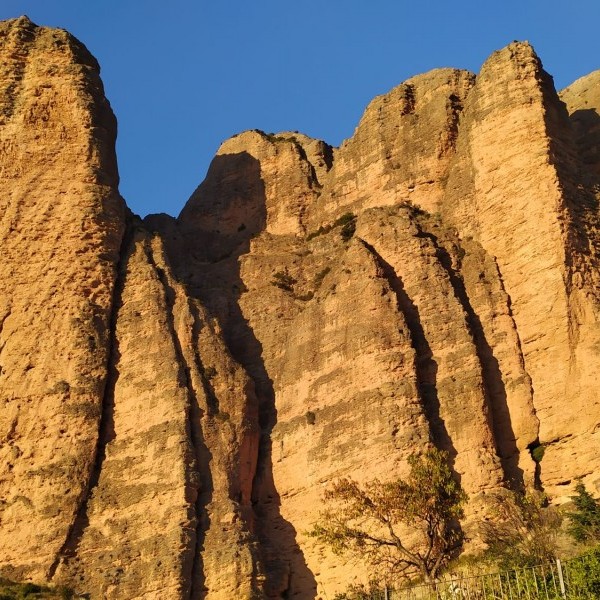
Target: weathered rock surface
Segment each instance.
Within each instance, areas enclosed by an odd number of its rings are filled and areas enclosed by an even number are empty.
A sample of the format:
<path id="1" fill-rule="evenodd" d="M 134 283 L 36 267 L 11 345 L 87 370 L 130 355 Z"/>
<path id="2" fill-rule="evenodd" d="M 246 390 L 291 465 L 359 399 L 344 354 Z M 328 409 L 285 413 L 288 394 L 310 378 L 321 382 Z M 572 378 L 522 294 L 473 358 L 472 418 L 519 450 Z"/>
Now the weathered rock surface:
<path id="1" fill-rule="evenodd" d="M 105 399 L 108 357 L 111 351 L 111 316 L 116 271 L 125 219 L 125 207 L 117 191 L 118 181 L 114 151 L 116 123 L 102 90 L 98 65 L 86 49 L 66 32 L 36 27 L 26 18 L 0 23 L 0 245 L 2 252 L 0 283 L 0 512 L 2 537 L 0 564 L 13 577 L 51 578 L 57 556 L 70 533 L 72 522 L 89 489 L 97 447 L 99 421 Z"/>
<path id="2" fill-rule="evenodd" d="M 577 477 L 600 493 L 599 306 L 599 71 L 577 81 L 558 96 L 530 45 L 516 42 L 491 56 L 478 75 L 445 68 L 412 78 L 369 105 L 353 137 L 336 149 L 298 133 L 244 132 L 223 143 L 207 175 L 178 218 L 153 214 L 142 221 L 128 213 L 120 197 L 114 150 L 115 122 L 103 93 L 95 60 L 68 33 L 38 27 L 23 18 L 0 24 L 0 242 L 3 251 L 0 298 L 0 574 L 69 584 L 96 599 L 328 598 L 369 573 L 360 566 L 345 565 L 305 536 L 320 512 L 322 491 L 339 476 L 390 478 L 406 474 L 408 456 L 433 444 L 449 451 L 453 469 L 470 495 L 466 530 L 486 508 L 486 494 L 503 487 L 542 486 L 557 503 L 568 497 Z M 536 465 L 529 451 L 543 444 L 544 460 Z"/>

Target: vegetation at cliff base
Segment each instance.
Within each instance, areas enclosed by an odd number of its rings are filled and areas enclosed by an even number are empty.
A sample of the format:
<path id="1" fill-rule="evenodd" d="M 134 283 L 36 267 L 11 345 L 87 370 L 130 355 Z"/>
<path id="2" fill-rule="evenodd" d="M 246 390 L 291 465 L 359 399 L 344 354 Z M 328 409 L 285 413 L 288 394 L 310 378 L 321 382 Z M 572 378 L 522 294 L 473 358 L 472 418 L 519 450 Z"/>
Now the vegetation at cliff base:
<path id="1" fill-rule="evenodd" d="M 563 517 L 557 508 L 548 505 L 547 497 L 540 492 L 534 491 L 524 493 L 505 490 L 491 495 L 490 504 L 492 517 L 481 524 L 481 538 L 488 548 L 484 557 L 503 569 L 531 566 L 556 558 L 558 538 Z"/>
<path id="2" fill-rule="evenodd" d="M 25 583 L 19 583 L 0 577 L 0 600 L 59 600 L 69 600 L 83 597 L 76 595 L 71 589 L 63 587 L 54 588 L 29 582 Z"/>
<path id="3" fill-rule="evenodd" d="M 410 472 L 407 478 L 384 482 L 377 480 L 361 485 L 351 479 L 343 478 L 325 493 L 326 509 L 308 534 L 332 549 L 336 554 L 349 554 L 362 558 L 374 567 L 395 575 L 408 577 L 419 575 L 426 581 L 432 581 L 462 545 L 463 534 L 459 524 L 468 497 L 454 478 L 448 465 L 448 453 L 434 449 L 422 454 L 409 457 Z"/>
<path id="4" fill-rule="evenodd" d="M 587 491 L 583 483 L 579 482 L 575 487 L 576 495 L 571 497 L 574 505 L 574 511 L 567 513 L 570 523 L 569 532 L 576 541 L 581 542 L 600 542 L 600 502 L 594 499 L 591 494 Z"/>

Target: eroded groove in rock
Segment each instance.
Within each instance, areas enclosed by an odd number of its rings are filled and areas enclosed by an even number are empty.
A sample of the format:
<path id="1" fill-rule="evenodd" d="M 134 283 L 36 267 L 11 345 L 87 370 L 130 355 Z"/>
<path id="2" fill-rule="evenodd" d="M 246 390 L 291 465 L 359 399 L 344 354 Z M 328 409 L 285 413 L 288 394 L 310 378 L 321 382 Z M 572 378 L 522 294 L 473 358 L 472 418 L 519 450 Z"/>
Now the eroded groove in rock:
<path id="1" fill-rule="evenodd" d="M 454 267 L 452 258 L 445 247 L 440 243 L 436 235 L 419 226 L 419 236 L 427 237 L 434 247 L 440 264 L 446 272 L 456 297 L 460 303 L 465 313 L 468 326 L 471 333 L 481 368 L 485 393 L 489 408 L 490 427 L 494 432 L 494 439 L 496 447 L 502 462 L 506 480 L 519 489 L 524 489 L 523 473 L 518 467 L 518 449 L 516 443 L 516 437 L 512 427 L 507 401 L 507 395 L 499 363 L 486 337 L 480 318 L 474 310 L 459 271 Z"/>
<path id="2" fill-rule="evenodd" d="M 240 299 L 241 307 L 261 344 L 266 368 L 274 382 L 276 422 L 271 433 L 272 482 L 257 488 L 263 493 L 256 506 L 259 523 L 265 517 L 264 543 L 269 553 L 280 558 L 274 575 L 279 575 L 280 594 L 287 588 L 288 596 L 315 597 L 335 581 L 342 587 L 345 574 L 332 568 L 336 561 L 332 554 L 308 541 L 305 533 L 318 518 L 321 490 L 330 481 L 342 475 L 349 475 L 360 479 L 371 478 L 391 470 L 405 472 L 407 454 L 429 444 L 429 429 L 418 394 L 414 372 L 414 352 L 403 316 L 398 312 L 394 294 L 371 254 L 355 239 L 346 247 L 337 230 L 311 239 L 309 252 L 281 252 L 291 243 L 287 238 L 266 238 L 253 240 L 253 252 L 244 257 L 241 274 L 247 290 Z M 281 271 L 296 279 L 293 291 L 280 288 L 264 278 L 263 274 Z M 367 475 L 361 465 L 365 456 L 376 456 Z M 269 518 L 269 510 L 280 511 L 279 521 Z M 274 595 L 278 590 L 274 584 L 269 593 Z"/>
<path id="3" fill-rule="evenodd" d="M 213 265 L 200 258 L 197 263 L 194 248 L 188 245 L 188 239 L 202 239 L 204 232 L 193 228 L 193 223 L 181 226 L 173 220 L 158 216 L 146 218 L 147 226 L 161 233 L 174 275 L 185 284 L 185 289 L 173 280 L 171 284 L 177 291 L 175 304 L 176 328 L 195 394 L 192 412 L 193 426 L 200 429 L 205 443 L 198 459 L 200 484 L 198 528 L 203 533 L 197 537 L 198 555 L 196 559 L 202 562 L 206 576 L 201 582 L 196 573 L 192 597 L 220 598 L 249 597 L 258 593 L 264 575 L 254 533 L 255 526 L 252 505 L 252 482 L 256 472 L 259 437 L 258 401 L 254 383 L 239 362 L 234 359 L 227 344 L 233 325 L 241 321 L 235 310 L 235 300 L 229 296 L 233 286 L 240 286 L 235 245 L 230 238 L 223 241 L 228 245 L 230 257 Z M 232 157 L 217 161 L 219 168 L 230 174 L 226 161 L 230 160 L 239 165 L 251 165 L 250 157 Z M 251 179 L 249 189 L 237 188 L 240 194 L 252 194 L 253 184 Z M 249 233 L 236 227 L 235 232 L 243 240 Z M 245 347 L 243 340 L 237 340 L 234 350 Z M 251 205 L 244 208 L 252 215 L 254 209 Z M 253 227 L 247 219 L 248 229 Z"/>
<path id="4" fill-rule="evenodd" d="M 188 394 L 169 319 L 169 306 L 166 292 L 151 258 L 152 251 L 143 231 L 136 227 L 124 264 L 125 272 L 115 334 L 115 378 L 112 396 L 112 427 L 107 427 L 106 453 L 98 479 L 87 506 L 85 527 L 79 539 L 75 554 L 58 567 L 56 575 L 58 581 L 75 581 L 79 590 L 91 592 L 91 598 L 170 598 L 178 600 L 185 595 L 186 582 L 182 575 L 186 552 L 194 532 L 193 500 L 194 490 L 188 479 L 194 459 L 190 445 L 188 425 Z M 155 392 L 157 384 L 161 389 L 160 395 Z"/>
<path id="5" fill-rule="evenodd" d="M 536 468 L 530 455 L 529 448 L 539 438 L 539 421 L 535 413 L 531 380 L 525 368 L 519 335 L 512 315 L 510 298 L 506 293 L 500 272 L 496 263 L 477 243 L 470 240 L 461 240 L 460 258 L 456 262 L 469 302 L 475 313 L 484 341 L 482 345 L 482 359 L 491 361 L 493 372 L 492 383 L 496 377 L 502 382 L 502 386 L 490 386 L 490 396 L 497 447 L 507 475 L 508 482 L 515 487 L 534 485 Z"/>
<path id="6" fill-rule="evenodd" d="M 528 44 L 515 43 L 491 56 L 485 64 L 465 104 L 457 145 L 457 159 L 451 168 L 443 214 L 459 230 L 461 237 L 473 236 L 491 256 L 496 258 L 522 344 L 525 367 L 532 380 L 535 410 L 540 422 L 539 442 L 549 444 L 542 466 L 542 479 L 546 490 L 559 495 L 565 491 L 552 487 L 565 480 L 562 474 L 567 464 L 576 472 L 583 472 L 585 464 L 592 460 L 589 448 L 597 445 L 590 421 L 600 418 L 600 406 L 588 404 L 597 380 L 600 361 L 596 360 L 600 335 L 596 294 L 597 265 L 588 243 L 591 234 L 586 232 L 589 201 L 585 190 L 577 190 L 573 184 L 577 171 L 568 120 L 553 88 L 550 77 L 543 71 L 540 61 Z M 572 451 L 581 442 L 582 451 Z"/>
<path id="7" fill-rule="evenodd" d="M 196 521 L 195 538 L 193 548 L 193 558 L 190 562 L 189 581 L 191 582 L 189 596 L 189 600 L 204 599 L 208 590 L 205 585 L 206 579 L 202 555 L 206 534 L 209 524 L 208 505 L 212 500 L 213 486 L 210 462 L 211 454 L 204 440 L 201 425 L 201 420 L 204 412 L 200 405 L 197 393 L 192 393 L 190 399 L 190 429 L 196 458 L 197 476 L 199 483 L 195 505 L 195 517 Z M 194 366 L 197 372 L 202 374 L 206 372 L 198 352 L 199 344 L 199 331 L 200 325 L 199 316 L 192 302 L 188 299 L 188 305 L 193 324 L 191 329 L 193 345 Z M 204 393 L 207 399 L 207 414 L 211 411 L 218 411 L 218 405 L 211 387 L 205 376 L 201 376 L 201 381 Z M 192 386 L 194 380 L 188 366 L 188 376 Z"/>
<path id="8" fill-rule="evenodd" d="M 175 307 L 177 295 L 165 270 L 167 265 L 158 265 L 152 249 L 147 249 L 147 260 L 153 267 L 164 289 L 167 312 L 167 324 L 169 333 L 174 345 L 177 363 L 181 366 L 177 377 L 182 379 L 187 390 L 188 414 L 189 420 L 188 427 L 195 463 L 188 463 L 186 494 L 190 504 L 188 518 L 194 529 L 194 535 L 189 537 L 188 549 L 184 549 L 184 555 L 191 554 L 193 559 L 185 558 L 181 561 L 182 582 L 181 598 L 203 598 L 205 576 L 200 549 L 207 525 L 205 516 L 207 501 L 206 495 L 211 493 L 211 478 L 207 455 L 208 451 L 204 442 L 200 425 L 200 413 L 196 392 L 191 381 L 190 368 L 186 362 L 181 342 L 177 334 L 175 324 Z M 202 480 L 207 489 L 199 489 L 198 479 Z M 197 470 L 204 474 L 203 478 L 193 477 Z"/>
<path id="9" fill-rule="evenodd" d="M 88 524 L 87 511 L 91 495 L 99 480 L 102 469 L 102 464 L 106 457 L 106 447 L 109 442 L 114 431 L 114 388 L 118 374 L 116 367 L 116 358 L 118 354 L 116 335 L 117 314 L 120 307 L 124 284 L 125 265 L 128 257 L 132 237 L 131 232 L 126 230 L 124 234 L 121 249 L 119 253 L 120 259 L 116 267 L 116 277 L 111 305 L 107 359 L 107 376 L 102 395 L 97 443 L 93 467 L 87 488 L 82 495 L 75 517 L 66 536 L 65 542 L 57 554 L 46 575 L 47 580 L 52 580 L 60 563 L 66 561 L 75 556 L 84 531 Z"/>
<path id="10" fill-rule="evenodd" d="M 440 405 L 436 385 L 437 366 L 433 359 L 433 354 L 424 332 L 420 319 L 418 308 L 407 294 L 401 278 L 397 275 L 392 266 L 383 259 L 372 246 L 363 240 L 360 240 L 376 259 L 396 296 L 398 308 L 404 316 L 406 323 L 411 335 L 411 344 L 415 350 L 415 369 L 417 381 L 417 386 L 431 430 L 432 439 L 437 447 L 448 452 L 453 463 L 456 456 L 456 451 L 443 421 L 440 416 Z"/>
<path id="11" fill-rule="evenodd" d="M 363 213 L 357 220 L 357 235 L 370 245 L 377 248 L 377 252 L 402 280 L 406 292 L 419 311 L 419 320 L 433 355 L 440 417 L 453 446 L 454 468 L 461 477 L 461 483 L 475 498 L 481 489 L 493 489 L 501 484 L 502 476 L 491 428 L 480 363 L 463 307 L 456 297 L 449 275 L 440 262 L 437 249 L 430 238 L 422 235 L 417 212 L 407 205 L 396 208 L 372 209 Z"/>

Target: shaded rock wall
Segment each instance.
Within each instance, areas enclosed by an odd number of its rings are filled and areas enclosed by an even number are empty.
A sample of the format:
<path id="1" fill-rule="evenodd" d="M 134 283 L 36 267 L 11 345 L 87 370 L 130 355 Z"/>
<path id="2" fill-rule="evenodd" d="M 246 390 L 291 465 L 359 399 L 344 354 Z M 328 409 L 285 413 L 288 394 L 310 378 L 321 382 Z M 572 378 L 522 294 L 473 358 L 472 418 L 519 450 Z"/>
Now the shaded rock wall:
<path id="1" fill-rule="evenodd" d="M 245 132 L 226 141 L 178 219 L 153 214 L 142 221 L 128 212 L 117 192 L 114 119 L 102 91 L 97 64 L 81 44 L 62 31 L 39 28 L 24 18 L 0 24 L 0 242 L 3 252 L 0 291 L 0 573 L 7 576 L 67 583 L 95 598 L 329 598 L 368 573 L 362 566 L 346 565 L 305 537 L 321 508 L 322 491 L 338 477 L 385 478 L 405 475 L 408 455 L 434 445 L 449 451 L 452 470 L 470 495 L 466 533 L 486 510 L 486 494 L 501 487 L 541 487 L 558 503 L 567 498 L 578 476 L 598 494 L 600 406 L 597 396 L 598 360 L 598 73 L 576 82 L 559 97 L 530 45 L 517 42 L 492 55 L 478 75 L 450 68 L 415 77 L 370 103 L 353 137 L 336 148 L 298 133 Z M 538 465 L 529 451 L 542 443 L 547 451 Z"/>

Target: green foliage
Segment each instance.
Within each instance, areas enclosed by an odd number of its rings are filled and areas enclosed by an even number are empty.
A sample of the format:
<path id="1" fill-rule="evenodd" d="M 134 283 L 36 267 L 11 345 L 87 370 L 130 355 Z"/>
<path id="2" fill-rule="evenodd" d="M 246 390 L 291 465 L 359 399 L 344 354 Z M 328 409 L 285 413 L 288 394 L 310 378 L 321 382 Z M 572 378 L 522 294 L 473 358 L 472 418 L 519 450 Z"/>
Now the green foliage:
<path id="1" fill-rule="evenodd" d="M 324 226 L 320 226 L 317 230 L 308 234 L 306 239 L 309 241 L 321 235 L 328 233 L 336 228 L 341 227 L 340 235 L 345 242 L 349 241 L 354 234 L 356 226 L 356 215 L 352 213 L 348 212 L 339 217 L 332 223 Z"/>
<path id="2" fill-rule="evenodd" d="M 530 450 L 531 456 L 534 461 L 539 464 L 542 460 L 545 452 L 545 446 L 539 443 L 536 445 L 531 445 Z"/>
<path id="3" fill-rule="evenodd" d="M 330 226 L 320 226 L 316 231 L 312 232 L 307 235 L 306 240 L 309 241 L 321 235 L 329 232 L 333 228 Z"/>
<path id="4" fill-rule="evenodd" d="M 266 138 L 272 143 L 283 142 L 290 142 L 300 146 L 300 143 L 297 137 L 293 135 L 284 136 L 280 135 L 276 135 L 273 133 L 265 133 Z"/>
<path id="5" fill-rule="evenodd" d="M 352 213 L 348 212 L 346 213 L 345 213 L 334 221 L 333 225 L 334 227 L 347 225 L 348 224 L 356 220 L 356 215 Z"/>
<path id="6" fill-rule="evenodd" d="M 506 490 L 494 495 L 490 502 L 493 514 L 492 519 L 481 524 L 482 539 L 488 546 L 486 558 L 494 562 L 503 569 L 533 565 L 553 559 L 556 555 L 558 539 L 562 516 L 556 508 L 549 506 L 545 495 L 539 492 L 521 493 Z"/>
<path id="7" fill-rule="evenodd" d="M 410 472 L 407 478 L 384 482 L 375 480 L 362 486 L 350 479 L 342 479 L 325 493 L 325 500 L 329 507 L 320 516 L 320 520 L 308 534 L 339 554 L 352 554 L 397 576 L 402 575 L 409 577 L 418 573 L 427 581 L 435 577 L 461 545 L 464 538 L 457 522 L 463 517 L 463 507 L 467 500 L 466 494 L 454 479 L 447 463 L 447 453 L 433 449 L 420 456 L 409 456 Z"/>
<path id="8" fill-rule="evenodd" d="M 334 600 L 386 600 L 385 588 L 375 581 L 371 581 L 368 586 L 362 585 L 352 585 L 348 587 L 346 591 L 342 593 L 338 593 L 334 596 Z"/>
<path id="9" fill-rule="evenodd" d="M 57 382 L 52 390 L 53 393 L 57 393 L 64 394 L 68 393 L 70 390 L 70 385 L 67 381 L 62 380 L 58 382 Z"/>
<path id="10" fill-rule="evenodd" d="M 295 295 L 294 297 L 299 300 L 303 301 L 307 301 L 311 300 L 314 296 L 314 291 L 310 290 L 304 294 Z"/>
<path id="11" fill-rule="evenodd" d="M 568 597 L 582 599 L 595 599 L 600 598 L 600 546 L 596 546 L 594 549 L 572 560 L 566 565 L 566 569 L 568 582 Z"/>
<path id="12" fill-rule="evenodd" d="M 0 578 L 0 600 L 48 600 L 53 599 L 70 600 L 77 597 L 71 589 L 66 587 L 54 588 L 29 582 L 25 583 L 17 583 L 7 579 Z"/>
<path id="13" fill-rule="evenodd" d="M 570 522 L 569 532 L 572 537 L 579 542 L 600 541 L 600 502 L 594 499 L 591 494 L 587 491 L 583 483 L 579 482 L 576 487 L 577 495 L 571 497 L 575 507 L 574 511 L 566 514 Z"/>
<path id="14" fill-rule="evenodd" d="M 210 366 L 204 369 L 204 374 L 207 380 L 211 380 L 212 379 L 217 375 L 217 371 L 214 367 Z"/>
<path id="15" fill-rule="evenodd" d="M 298 281 L 290 275 L 287 270 L 283 271 L 279 271 L 274 274 L 272 280 L 270 284 L 281 289 L 288 292 L 293 292 L 293 287 Z"/>
<path id="16" fill-rule="evenodd" d="M 353 236 L 355 232 L 356 226 L 356 216 L 351 213 L 347 213 L 335 222 L 341 226 L 340 234 L 344 242 L 348 242 Z"/>

